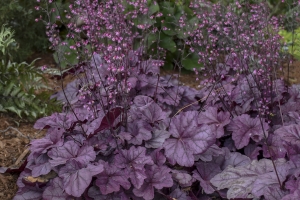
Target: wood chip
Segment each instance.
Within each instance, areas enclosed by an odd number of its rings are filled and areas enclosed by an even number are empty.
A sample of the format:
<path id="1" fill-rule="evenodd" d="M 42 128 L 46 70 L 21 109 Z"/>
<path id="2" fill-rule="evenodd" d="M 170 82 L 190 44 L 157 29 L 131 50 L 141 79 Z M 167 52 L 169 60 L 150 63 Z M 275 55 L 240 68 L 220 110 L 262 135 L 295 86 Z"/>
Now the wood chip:
<path id="1" fill-rule="evenodd" d="M 25 150 L 19 157 L 16 161 L 14 165 L 16 166 L 22 161 L 20 160 L 24 160 L 23 159 L 27 154 L 29 151 L 28 147 L 26 150 L 25 148 Z"/>
<path id="2" fill-rule="evenodd" d="M 32 183 L 45 183 L 49 181 L 49 180 L 54 178 L 58 176 L 57 175 L 56 172 L 52 171 L 51 170 L 48 174 L 39 176 L 39 177 L 28 176 L 23 178 L 25 181 Z"/>
<path id="3" fill-rule="evenodd" d="M 3 184 L 6 190 L 7 188 L 8 190 L 7 182 L 5 178 L 1 173 L 0 175 L 0 179 Z"/>

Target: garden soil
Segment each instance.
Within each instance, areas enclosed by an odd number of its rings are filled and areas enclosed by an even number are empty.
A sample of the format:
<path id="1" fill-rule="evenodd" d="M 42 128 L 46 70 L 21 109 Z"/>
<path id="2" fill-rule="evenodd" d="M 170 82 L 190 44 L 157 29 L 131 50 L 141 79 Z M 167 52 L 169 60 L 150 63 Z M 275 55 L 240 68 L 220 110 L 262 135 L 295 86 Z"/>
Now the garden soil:
<path id="1" fill-rule="evenodd" d="M 10 115 L 4 113 L 0 113 L 0 167 L 17 167 L 21 166 L 24 161 L 29 154 L 28 147 L 30 140 L 43 137 L 45 135 L 45 131 L 40 131 L 33 128 L 34 123 L 27 122 L 18 118 L 18 117 Z M 18 189 L 16 183 L 19 173 L 13 174 L 0 174 L 0 200 L 11 200 L 14 196 Z M 289 80 L 290 84 L 300 84 L 300 61 L 292 63 L 289 70 L 290 74 L 288 79 L 286 75 L 288 70 L 286 66 L 284 67 L 285 80 Z M 188 74 L 182 73 L 179 78 L 182 84 L 190 86 L 195 88 L 199 88 L 199 81 L 196 81 L 196 75 L 192 74 Z M 32 58 L 40 57 L 41 59 L 36 62 L 36 66 L 47 65 L 51 67 L 55 67 L 55 63 L 51 55 L 43 54 L 37 54 Z M 50 77 L 46 76 L 49 85 L 52 89 L 53 93 L 61 89 L 61 82 Z M 64 78 L 64 85 L 74 79 L 70 76 L 68 76 Z M 162 75 L 168 74 L 170 75 L 177 74 L 172 71 L 162 71 Z"/>

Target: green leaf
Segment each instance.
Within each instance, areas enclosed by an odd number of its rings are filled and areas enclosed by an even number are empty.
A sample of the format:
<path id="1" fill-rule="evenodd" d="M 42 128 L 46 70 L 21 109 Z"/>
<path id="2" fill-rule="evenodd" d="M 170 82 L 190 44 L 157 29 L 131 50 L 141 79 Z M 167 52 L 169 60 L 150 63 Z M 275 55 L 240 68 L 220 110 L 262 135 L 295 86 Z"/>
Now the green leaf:
<path id="1" fill-rule="evenodd" d="M 153 43 L 157 42 L 158 38 L 158 33 L 154 34 L 150 33 L 146 36 L 147 38 L 147 42 L 148 50 L 150 48 Z"/>
<path id="2" fill-rule="evenodd" d="M 150 24 L 150 26 L 155 24 L 156 20 L 155 19 L 151 19 L 147 16 L 140 16 L 140 17 L 133 19 L 134 25 L 136 26 L 141 25 L 145 25 L 149 26 Z"/>
<path id="3" fill-rule="evenodd" d="M 20 109 L 24 109 L 26 105 L 25 103 L 26 102 L 22 100 L 24 99 L 20 99 L 16 98 L 15 100 L 14 98 L 14 104 L 18 106 Z M 24 96 L 24 93 L 23 94 Z"/>
<path id="4" fill-rule="evenodd" d="M 8 84 L 9 85 L 5 87 L 4 90 L 3 95 L 7 97 L 8 95 L 9 97 L 9 93 L 10 94 L 12 90 L 15 85 L 13 82 L 11 82 Z"/>
<path id="5" fill-rule="evenodd" d="M 169 36 L 162 33 L 160 36 L 160 39 L 159 46 L 163 48 L 168 50 L 168 51 L 172 52 L 172 53 L 176 51 L 177 47 L 176 48 L 176 44 L 173 40 L 172 37 Z"/>
<path id="6" fill-rule="evenodd" d="M 186 58 L 182 60 L 182 65 L 185 69 L 189 70 L 193 70 L 193 68 L 199 69 L 200 68 L 204 65 L 200 64 L 198 64 L 198 56 L 194 53 L 190 55 Z"/>
<path id="7" fill-rule="evenodd" d="M 5 108 L 4 110 L 4 108 L 0 103 L 0 112 L 7 112 Z"/>
<path id="8" fill-rule="evenodd" d="M 172 2 L 164 1 L 160 3 L 160 9 L 163 14 L 164 17 L 169 16 L 173 16 L 175 13 L 175 4 Z"/>
<path id="9" fill-rule="evenodd" d="M 197 24 L 198 26 L 199 21 L 197 17 L 194 17 L 189 20 L 188 21 L 186 26 L 185 27 L 176 29 L 177 35 L 178 38 L 181 39 L 187 39 L 185 38 L 189 37 L 189 33 L 187 32 L 191 32 L 190 33 L 197 29 Z"/>
<path id="10" fill-rule="evenodd" d="M 168 70 L 172 70 L 174 67 L 172 62 L 170 62 L 166 61 L 163 66 L 164 69 Z"/>
<path id="11" fill-rule="evenodd" d="M 31 111 L 30 115 L 31 113 L 31 117 L 32 115 L 35 119 L 37 117 L 37 113 L 35 111 Z"/>
<path id="12" fill-rule="evenodd" d="M 22 118 L 21 114 L 22 110 L 15 108 L 17 107 L 11 106 L 9 107 L 6 108 L 6 109 L 17 114 L 20 118 Z"/>
<path id="13" fill-rule="evenodd" d="M 177 34 L 176 30 L 175 26 L 176 27 L 173 23 L 165 21 L 161 24 L 163 32 L 164 33 L 167 35 L 171 36 L 175 36 Z"/>
<path id="14" fill-rule="evenodd" d="M 183 7 L 184 11 L 187 15 L 187 17 L 188 19 L 196 14 L 194 14 L 194 13 L 188 6 L 184 5 Z"/>
<path id="15" fill-rule="evenodd" d="M 20 84 L 18 87 L 14 87 L 13 90 L 10 95 L 13 97 L 15 97 L 21 90 Z"/>
<path id="16" fill-rule="evenodd" d="M 151 6 L 149 7 L 148 11 L 148 15 L 150 15 L 150 16 L 159 11 L 160 10 L 159 6 L 157 2 L 153 2 Z"/>
<path id="17" fill-rule="evenodd" d="M 77 54 L 76 50 L 70 49 L 70 46 L 72 46 L 75 44 L 73 40 L 65 40 L 64 42 L 68 43 L 66 44 L 68 45 L 59 45 L 58 49 L 53 55 L 55 61 L 64 69 L 69 65 L 71 66 L 74 65 L 78 64 Z"/>

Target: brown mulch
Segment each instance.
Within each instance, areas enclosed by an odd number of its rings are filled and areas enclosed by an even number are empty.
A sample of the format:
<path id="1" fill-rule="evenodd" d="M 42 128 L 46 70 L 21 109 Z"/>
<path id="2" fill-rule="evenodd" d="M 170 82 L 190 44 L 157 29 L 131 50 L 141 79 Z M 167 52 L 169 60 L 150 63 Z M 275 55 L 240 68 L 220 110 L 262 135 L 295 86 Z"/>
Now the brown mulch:
<path id="1" fill-rule="evenodd" d="M 28 155 L 28 145 L 31 139 L 41 138 L 45 135 L 46 131 L 39 131 L 33 128 L 34 123 L 28 122 L 24 120 L 20 119 L 16 116 L 4 113 L 0 113 L 0 167 L 17 167 L 21 166 L 21 165 Z M 16 184 L 19 174 L 0 174 L 0 200 L 12 200 L 18 188 Z M 54 68 L 56 65 L 51 54 L 45 54 L 39 53 L 34 55 L 26 61 L 29 63 L 36 58 L 42 58 L 35 62 L 35 66 L 39 67 L 40 66 L 46 65 L 49 67 Z M 62 85 L 60 80 L 53 79 L 50 75 L 46 75 L 47 84 L 51 89 L 49 90 L 53 93 L 62 89 L 61 85 Z M 68 75 L 63 81 L 64 85 L 73 80 L 72 76 Z"/>
<path id="2" fill-rule="evenodd" d="M 27 149 L 30 139 L 39 138 L 44 136 L 45 132 L 39 132 L 33 128 L 33 123 L 24 122 L 20 122 L 17 118 L 2 114 L 0 116 L 0 166 L 9 167 L 17 167 L 21 165 L 26 157 L 26 153 Z M 18 177 L 18 174 L 0 174 L 0 200 L 8 200 L 12 199 L 18 188 L 17 189 L 16 181 Z"/>
<path id="3" fill-rule="evenodd" d="M 25 122 L 21 120 L 16 117 L 5 114 L 0 114 L 0 167 L 3 166 L 7 167 L 14 166 L 12 167 L 20 166 L 26 158 L 26 150 L 31 139 L 43 137 L 46 131 L 40 132 L 32 128 L 34 123 Z M 16 182 L 19 174 L 0 174 L 0 200 L 11 200 L 14 196 L 18 188 L 17 187 Z M 193 73 L 182 73 L 178 79 L 184 84 L 195 88 L 199 88 L 200 81 L 196 81 L 197 76 Z M 290 72 L 289 81 L 292 84 L 300 84 L 300 61 L 295 61 L 290 68 Z M 35 57 L 40 57 L 43 59 L 36 61 L 36 66 L 41 66 L 46 64 L 51 67 L 55 67 L 55 63 L 51 55 L 47 54 L 36 54 Z M 49 86 L 52 87 L 53 92 L 61 90 L 61 82 L 54 79 L 50 79 L 50 76 L 46 76 L 46 78 L 49 82 Z M 74 79 L 70 76 L 67 76 L 64 80 L 64 85 Z M 162 70 L 162 75 L 171 74 L 176 74 L 176 72 Z M 287 75 L 287 68 L 284 69 L 284 74 Z M 285 78 L 287 80 L 286 75 Z"/>
<path id="4" fill-rule="evenodd" d="M 284 74 L 284 78 L 287 82 L 288 79 L 288 83 L 291 84 L 300 84 L 300 61 L 295 61 L 290 65 L 289 70 L 289 78 L 287 78 L 288 71 L 288 67 L 286 65 L 283 70 Z"/>

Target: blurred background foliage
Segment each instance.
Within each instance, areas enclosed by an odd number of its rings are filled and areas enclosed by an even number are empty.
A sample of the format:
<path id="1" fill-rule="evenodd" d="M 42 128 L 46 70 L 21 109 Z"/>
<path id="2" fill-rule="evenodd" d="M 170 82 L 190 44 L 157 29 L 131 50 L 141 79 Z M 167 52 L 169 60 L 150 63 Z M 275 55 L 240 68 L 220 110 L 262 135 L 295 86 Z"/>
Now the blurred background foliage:
<path id="1" fill-rule="evenodd" d="M 19 49 L 12 55 L 14 56 L 10 58 L 14 60 L 14 61 L 21 62 L 27 59 L 31 55 L 35 52 L 44 52 L 48 49 L 49 43 L 45 31 L 45 26 L 43 23 L 39 23 L 35 22 L 36 18 L 44 17 L 44 13 L 40 10 L 34 10 L 37 3 L 35 0 L 0 0 L 0 25 L 5 24 L 12 29 L 15 33 L 15 38 L 14 48 Z"/>
<path id="2" fill-rule="evenodd" d="M 45 5 L 43 0 L 38 3 L 34 0 L 29 1 L 27 0 L 0 0 L 0 25 L 6 24 L 9 27 L 15 32 L 15 42 L 9 47 L 11 48 L 18 49 L 11 57 L 14 61 L 21 62 L 25 60 L 34 53 L 39 52 L 44 52 L 48 51 L 50 45 L 45 33 L 45 24 L 41 22 L 35 22 L 35 19 L 40 18 L 45 19 L 46 15 L 41 9 L 36 10 L 35 7 L 39 5 L 43 8 Z M 272 11 L 272 15 L 278 16 L 282 15 L 286 16 L 285 26 L 285 30 L 291 31 L 297 28 L 297 21 L 299 18 L 295 16 L 295 11 L 299 10 L 299 5 L 294 4 L 295 0 L 285 0 L 284 4 L 281 0 L 259 0 L 261 1 L 265 1 L 269 6 Z M 171 5 L 175 5 L 175 12 L 183 9 L 187 10 L 186 5 L 188 5 L 191 0 L 156 0 L 161 7 L 164 1 Z M 58 13 L 56 12 L 50 16 L 50 20 L 57 23 L 59 29 L 60 29 L 62 37 L 66 34 L 67 30 L 55 17 Z M 62 11 L 68 8 L 69 4 L 73 2 L 73 0 L 55 0 L 56 4 L 60 9 Z M 219 2 L 226 4 L 232 3 L 235 0 L 209 0 L 214 3 Z M 258 1 L 256 0 L 240 0 L 247 2 Z M 148 2 L 152 5 L 156 1 L 151 1 Z M 172 38 L 178 39 L 178 34 Z M 169 12 L 170 10 L 165 9 L 164 12 Z M 65 14 L 64 12 L 60 12 L 61 16 Z M 193 17 L 191 13 L 189 18 Z M 160 27 L 160 24 L 156 25 Z"/>

